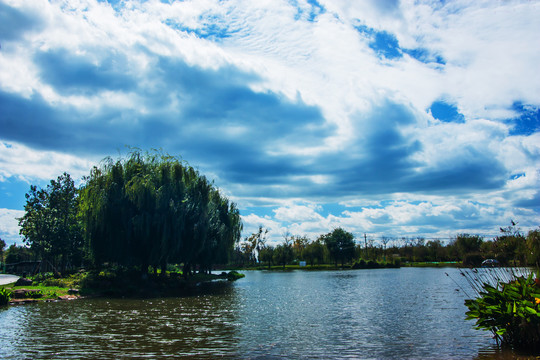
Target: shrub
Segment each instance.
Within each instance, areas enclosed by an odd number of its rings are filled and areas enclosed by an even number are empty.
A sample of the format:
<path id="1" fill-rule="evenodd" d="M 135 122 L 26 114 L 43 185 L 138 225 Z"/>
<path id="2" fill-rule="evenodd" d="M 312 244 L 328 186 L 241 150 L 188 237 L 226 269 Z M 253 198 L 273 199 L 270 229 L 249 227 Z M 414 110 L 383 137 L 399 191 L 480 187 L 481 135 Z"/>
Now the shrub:
<path id="1" fill-rule="evenodd" d="M 39 283 L 49 279 L 54 279 L 55 275 L 51 272 L 45 272 L 43 273 L 39 273 L 33 276 L 32 279 L 34 282 Z"/>
<path id="2" fill-rule="evenodd" d="M 464 301 L 469 310 L 466 314 L 468 320 L 476 320 L 476 328 L 493 332 L 495 338 L 503 344 L 508 345 L 517 350 L 531 352 L 540 352 L 540 288 L 532 273 L 528 276 L 518 276 L 507 282 L 499 282 L 494 286 L 484 282 L 478 298 L 469 300 Z"/>
<path id="3" fill-rule="evenodd" d="M 358 262 L 354 262 L 352 266 L 352 269 L 365 269 L 366 267 L 366 263 L 364 259 L 362 259 Z"/>
<path id="4" fill-rule="evenodd" d="M 44 280 L 40 283 L 44 286 L 51 287 L 68 287 L 65 281 L 61 279 L 51 278 L 49 278 Z"/>
<path id="5" fill-rule="evenodd" d="M 233 270 L 228 273 L 227 276 L 228 281 L 234 281 L 239 279 L 245 277 L 245 275 L 241 273 L 237 273 L 239 272 Z"/>
<path id="6" fill-rule="evenodd" d="M 4 306 L 8 304 L 11 299 L 12 295 L 12 291 L 5 288 L 0 288 L 0 306 Z"/>
<path id="7" fill-rule="evenodd" d="M 25 298 L 29 298 L 34 299 L 40 298 L 44 295 L 43 294 L 41 290 L 36 290 L 38 291 L 27 291 L 25 294 Z"/>
<path id="8" fill-rule="evenodd" d="M 377 262 L 373 260 L 369 260 L 366 265 L 367 265 L 367 268 L 372 269 L 379 268 L 380 266 L 378 262 L 377 264 Z"/>

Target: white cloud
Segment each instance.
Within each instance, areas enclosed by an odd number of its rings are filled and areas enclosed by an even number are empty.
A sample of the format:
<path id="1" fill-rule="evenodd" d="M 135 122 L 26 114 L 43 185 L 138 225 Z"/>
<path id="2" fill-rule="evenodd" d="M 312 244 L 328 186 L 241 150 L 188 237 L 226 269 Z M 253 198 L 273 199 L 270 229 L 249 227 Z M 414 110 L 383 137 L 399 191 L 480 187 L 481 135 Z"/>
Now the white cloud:
<path id="1" fill-rule="evenodd" d="M 91 168 L 98 161 L 92 161 L 72 155 L 53 151 L 41 151 L 30 148 L 20 144 L 9 142 L 0 142 L 0 182 L 12 177 L 28 182 L 36 181 L 47 181 L 56 178 L 64 172 L 70 173 L 71 177 L 76 180 L 88 175 Z"/>
<path id="2" fill-rule="evenodd" d="M 19 231 L 18 222 L 17 218 L 24 216 L 24 211 L 8 209 L 0 208 L 0 238 L 5 241 L 8 246 L 14 243 L 20 243 L 21 239 L 19 235 Z"/>
<path id="3" fill-rule="evenodd" d="M 490 1 L 466 2 L 451 2 L 437 10 L 420 13 L 415 12 L 427 8 L 403 5 L 411 35 L 420 40 L 419 45 L 436 51 L 447 61 L 439 92 L 449 92 L 453 98 L 458 100 L 459 107 L 465 115 L 472 118 L 509 116 L 504 109 L 520 98 L 527 103 L 538 103 L 540 96 L 540 73 L 534 70 L 540 59 L 537 36 L 540 31 L 540 24 L 535 20 L 540 12 L 540 3 L 525 1 L 494 2 Z"/>
<path id="4" fill-rule="evenodd" d="M 274 210 L 275 218 L 280 221 L 291 222 L 298 222 L 320 220 L 321 216 L 316 213 L 316 206 L 296 205 L 291 205 L 286 207 L 281 207 Z"/>

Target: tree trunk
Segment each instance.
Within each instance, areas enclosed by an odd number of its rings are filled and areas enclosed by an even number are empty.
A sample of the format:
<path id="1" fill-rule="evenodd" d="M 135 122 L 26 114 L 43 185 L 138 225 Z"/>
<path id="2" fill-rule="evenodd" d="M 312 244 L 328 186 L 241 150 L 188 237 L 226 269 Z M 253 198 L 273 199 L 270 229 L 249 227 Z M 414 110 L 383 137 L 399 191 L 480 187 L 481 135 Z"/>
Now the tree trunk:
<path id="1" fill-rule="evenodd" d="M 183 275 L 185 279 L 189 279 L 188 278 L 191 274 L 191 264 L 187 263 L 185 263 L 183 267 Z"/>
<path id="2" fill-rule="evenodd" d="M 166 273 L 167 265 L 165 261 L 163 261 L 160 266 L 161 268 L 161 276 L 166 276 Z"/>

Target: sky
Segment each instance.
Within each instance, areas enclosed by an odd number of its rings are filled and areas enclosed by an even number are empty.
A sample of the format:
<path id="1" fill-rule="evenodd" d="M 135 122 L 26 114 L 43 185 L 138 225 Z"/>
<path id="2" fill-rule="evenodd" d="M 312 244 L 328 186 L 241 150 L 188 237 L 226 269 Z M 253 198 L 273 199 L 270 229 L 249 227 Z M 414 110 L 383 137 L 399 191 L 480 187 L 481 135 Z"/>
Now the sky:
<path id="1" fill-rule="evenodd" d="M 103 158 L 125 156 L 130 148 L 155 149 L 180 157 L 209 177 L 240 209 L 246 237 L 260 226 L 269 229 L 269 243 L 280 243 L 286 235 L 306 236 L 312 240 L 339 227 L 375 242 L 382 238 L 420 237 L 448 241 L 460 233 L 478 234 L 490 239 L 512 220 L 524 231 L 540 226 L 540 1 L 450 0 L 362 0 L 196 0 L 192 1 L 0 0 L 0 236 L 7 244 L 22 243 L 16 219 L 24 214 L 25 196 L 31 185 L 45 186 L 66 171 L 79 183 Z"/>

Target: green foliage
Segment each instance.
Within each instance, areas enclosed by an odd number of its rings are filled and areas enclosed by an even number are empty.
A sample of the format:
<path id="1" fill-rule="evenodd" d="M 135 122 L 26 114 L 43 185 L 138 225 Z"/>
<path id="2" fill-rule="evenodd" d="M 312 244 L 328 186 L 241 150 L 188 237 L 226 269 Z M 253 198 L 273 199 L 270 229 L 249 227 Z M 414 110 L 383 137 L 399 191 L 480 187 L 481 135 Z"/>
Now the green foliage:
<path id="1" fill-rule="evenodd" d="M 51 287 L 68 287 L 67 283 L 62 279 L 50 278 L 48 279 L 47 279 L 40 283 L 44 286 Z"/>
<path id="2" fill-rule="evenodd" d="M 32 277 L 32 280 L 36 283 L 40 283 L 44 281 L 49 279 L 53 279 L 55 277 L 53 273 L 51 272 L 41 272 L 43 273 L 39 273 Z"/>
<path id="3" fill-rule="evenodd" d="M 293 253 L 293 257 L 298 260 L 304 260 L 304 252 L 306 248 L 310 242 L 308 237 L 304 236 L 300 236 L 296 235 L 298 236 L 292 236 L 291 238 Z"/>
<path id="4" fill-rule="evenodd" d="M 478 298 L 465 300 L 465 304 L 469 309 L 466 319 L 476 321 L 476 328 L 492 332 L 497 339 L 501 339 L 503 343 L 523 351 L 540 351 L 540 290 L 531 272 L 528 277 L 520 276 L 506 283 L 500 283 L 496 286 L 484 283 Z"/>
<path id="5" fill-rule="evenodd" d="M 334 260 L 337 267 L 338 259 L 343 266 L 345 262 L 351 261 L 353 259 L 355 246 L 354 241 L 354 237 L 352 233 L 346 231 L 341 228 L 336 228 L 330 233 L 321 236 L 321 239 L 325 244 L 328 249 L 330 255 Z"/>
<path id="6" fill-rule="evenodd" d="M 1 289 L 0 287 L 0 306 L 4 306 L 8 304 L 11 299 L 12 295 L 12 291 L 8 289 L 2 287 Z"/>
<path id="7" fill-rule="evenodd" d="M 30 186 L 30 191 L 26 195 L 25 215 L 19 219 L 20 233 L 24 238 L 23 240 L 39 258 L 50 261 L 55 266 L 63 270 L 69 267 L 80 266 L 82 259 L 82 236 L 80 224 L 77 218 L 78 206 L 78 192 L 69 174 L 65 173 L 56 179 L 51 181 L 46 189 L 38 189 L 35 185 Z"/>
<path id="8" fill-rule="evenodd" d="M 464 256 L 462 264 L 463 263 L 464 266 L 476 267 L 480 267 L 482 263 L 485 259 L 484 258 L 481 254 L 477 253 L 469 253 Z"/>
<path id="9" fill-rule="evenodd" d="M 519 262 L 521 266 L 526 265 L 526 241 L 524 235 L 518 227 L 516 222 L 511 221 L 511 225 L 500 229 L 501 235 L 495 238 L 493 245 L 497 260 L 503 265 L 510 265 L 517 266 Z"/>
<path id="10" fill-rule="evenodd" d="M 60 278 L 55 274 L 51 272 L 45 272 L 43 273 L 39 273 L 32 277 L 33 282 L 42 286 L 47 287 L 53 287 L 64 288 L 73 287 L 78 285 L 78 280 L 82 274 L 77 273 L 61 278 Z"/>
<path id="11" fill-rule="evenodd" d="M 227 280 L 230 281 L 234 281 L 242 278 L 245 277 L 245 274 L 243 274 L 233 270 L 234 271 L 230 271 L 227 275 Z"/>
<path id="12" fill-rule="evenodd" d="M 5 252 L 5 263 L 10 264 L 17 263 L 25 261 L 31 261 L 34 257 L 33 253 L 31 249 L 25 246 L 18 246 L 12 243 Z"/>
<path id="13" fill-rule="evenodd" d="M 323 263 L 325 251 L 324 246 L 319 239 L 306 245 L 303 251 L 303 258 L 313 267 L 315 260 L 319 265 Z"/>
<path id="14" fill-rule="evenodd" d="M 25 294 L 25 298 L 37 299 L 43 297 L 43 293 L 42 290 L 39 290 L 35 291 L 27 291 Z"/>
<path id="15" fill-rule="evenodd" d="M 6 244 L 4 240 L 0 238 L 0 263 L 2 263 L 4 259 L 4 249 L 6 246 Z"/>
<path id="16" fill-rule="evenodd" d="M 368 260 L 367 263 L 364 259 L 360 259 L 359 261 L 353 263 L 351 267 L 353 269 L 367 269 L 388 268 L 400 268 L 399 263 L 396 267 L 396 265 L 392 263 L 385 263 L 387 262 L 380 263 L 372 260 Z"/>
<path id="17" fill-rule="evenodd" d="M 94 168 L 81 191 L 80 214 L 83 220 L 88 250 L 91 260 L 98 266 L 106 262 L 132 267 L 138 266 L 141 272 L 146 272 L 150 264 L 156 269 L 160 266 L 164 275 L 168 263 L 184 263 L 184 274 L 190 274 L 193 265 L 198 264 L 204 269 L 209 269 L 215 263 L 226 263 L 230 252 L 240 236 L 242 226 L 239 212 L 234 203 L 230 203 L 203 175 L 177 158 L 155 152 L 144 154 L 135 149 L 128 158 L 115 161 L 107 159 L 100 168 Z"/>
<path id="18" fill-rule="evenodd" d="M 81 294 L 85 295 L 92 294 L 99 294 L 120 296 L 137 293 L 145 284 L 141 282 L 140 273 L 131 268 L 116 266 L 105 268 L 107 269 L 90 271 L 81 278 L 80 282 Z"/>
<path id="19" fill-rule="evenodd" d="M 262 263 L 266 263 L 269 268 L 270 268 L 273 262 L 274 247 L 265 245 L 265 246 L 260 249 L 259 254 L 259 259 Z"/>
<path id="20" fill-rule="evenodd" d="M 285 269 L 285 265 L 292 261 L 294 256 L 293 251 L 292 245 L 286 239 L 284 243 L 278 245 L 274 250 L 273 255 L 273 259 L 274 263 L 282 265 Z"/>
<path id="21" fill-rule="evenodd" d="M 455 244 L 457 250 L 462 258 L 464 258 L 469 254 L 478 253 L 483 242 L 482 236 L 475 235 L 463 234 L 459 234 L 456 239 Z"/>
<path id="22" fill-rule="evenodd" d="M 529 251 L 529 263 L 538 266 L 540 265 L 540 228 L 533 230 L 529 231 L 526 240 L 527 247 Z"/>

